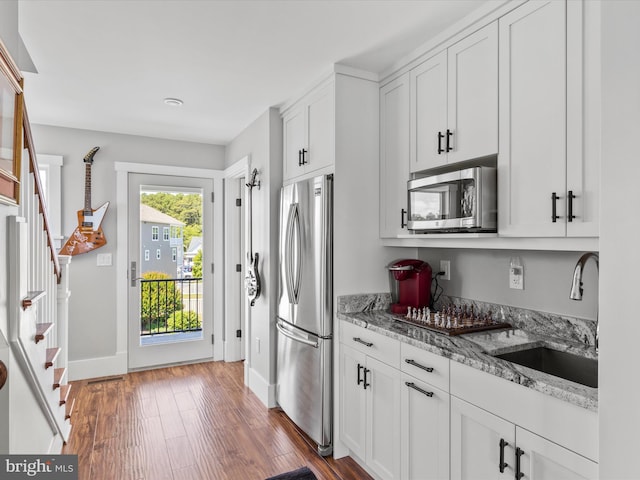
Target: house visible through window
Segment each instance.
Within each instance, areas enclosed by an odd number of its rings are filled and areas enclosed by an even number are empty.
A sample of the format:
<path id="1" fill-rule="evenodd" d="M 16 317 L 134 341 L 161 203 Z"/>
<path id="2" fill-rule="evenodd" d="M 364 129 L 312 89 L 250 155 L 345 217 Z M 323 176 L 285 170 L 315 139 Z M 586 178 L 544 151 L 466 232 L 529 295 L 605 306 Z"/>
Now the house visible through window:
<path id="1" fill-rule="evenodd" d="M 177 261 L 177 249 L 178 248 L 174 247 L 172 249 L 172 261 L 175 262 Z"/>
<path id="2" fill-rule="evenodd" d="M 145 261 L 149 261 L 150 259 L 150 252 L 147 248 L 144 252 L 144 259 Z"/>
<path id="3" fill-rule="evenodd" d="M 169 241 L 170 235 L 169 237 L 170 232 L 170 228 L 168 227 L 163 227 L 163 241 Z"/>
<path id="4" fill-rule="evenodd" d="M 152 241 L 158 241 L 159 239 L 159 227 L 157 226 L 152 226 Z"/>
<path id="5" fill-rule="evenodd" d="M 161 259 L 161 249 L 157 249 L 156 252 L 156 259 Z"/>

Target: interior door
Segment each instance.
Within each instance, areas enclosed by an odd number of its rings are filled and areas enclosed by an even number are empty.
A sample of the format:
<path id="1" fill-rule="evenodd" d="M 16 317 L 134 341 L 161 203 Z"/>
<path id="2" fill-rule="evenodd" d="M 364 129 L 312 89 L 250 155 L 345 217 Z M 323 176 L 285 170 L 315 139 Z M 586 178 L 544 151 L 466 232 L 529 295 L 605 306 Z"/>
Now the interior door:
<path id="1" fill-rule="evenodd" d="M 129 174 L 128 189 L 128 335 L 129 369 L 137 369 L 213 358 L 213 276 L 211 267 L 213 260 L 213 206 L 212 201 L 213 179 L 155 175 Z"/>

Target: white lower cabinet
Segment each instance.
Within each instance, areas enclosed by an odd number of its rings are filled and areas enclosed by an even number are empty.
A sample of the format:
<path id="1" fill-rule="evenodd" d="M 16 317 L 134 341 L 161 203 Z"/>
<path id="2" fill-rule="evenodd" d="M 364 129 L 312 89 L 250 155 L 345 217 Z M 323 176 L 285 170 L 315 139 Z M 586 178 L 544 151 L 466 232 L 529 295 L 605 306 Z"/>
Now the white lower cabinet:
<path id="1" fill-rule="evenodd" d="M 406 374 L 402 374 L 401 407 L 401 478 L 408 480 L 449 480 L 449 394 L 431 385 Z"/>
<path id="2" fill-rule="evenodd" d="M 451 401 L 451 480 L 475 480 L 511 478 L 533 480 L 544 480 L 548 479 L 561 480 L 598 479 L 598 464 L 578 454 L 467 402 L 452 396 Z"/>
<path id="3" fill-rule="evenodd" d="M 340 426 L 341 438 L 354 454 L 365 461 L 367 467 L 382 478 L 391 480 L 400 479 L 400 392 L 400 372 L 396 369 L 348 346 L 343 344 L 341 348 L 340 361 L 341 385 L 341 419 Z"/>

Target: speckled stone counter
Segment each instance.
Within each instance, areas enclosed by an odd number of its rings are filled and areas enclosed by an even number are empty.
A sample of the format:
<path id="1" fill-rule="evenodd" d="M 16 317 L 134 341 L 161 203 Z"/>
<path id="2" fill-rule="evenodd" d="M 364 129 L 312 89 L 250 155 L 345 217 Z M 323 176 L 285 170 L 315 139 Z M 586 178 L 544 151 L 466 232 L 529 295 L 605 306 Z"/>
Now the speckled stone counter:
<path id="1" fill-rule="evenodd" d="M 497 358 L 489 354 L 505 353 L 535 346 L 546 346 L 556 350 L 564 351 L 590 358 L 598 358 L 592 343 L 595 337 L 595 322 L 546 314 L 508 307 L 452 298 L 445 299 L 447 303 L 458 303 L 473 304 L 476 309 L 490 309 L 500 316 L 499 320 L 508 322 L 518 328 L 472 333 L 456 336 L 449 336 L 397 321 L 394 315 L 388 312 L 391 297 L 387 294 L 367 294 L 338 297 L 337 319 L 352 323 L 461 363 L 593 411 L 598 410 L 598 390 L 569 381 Z"/>

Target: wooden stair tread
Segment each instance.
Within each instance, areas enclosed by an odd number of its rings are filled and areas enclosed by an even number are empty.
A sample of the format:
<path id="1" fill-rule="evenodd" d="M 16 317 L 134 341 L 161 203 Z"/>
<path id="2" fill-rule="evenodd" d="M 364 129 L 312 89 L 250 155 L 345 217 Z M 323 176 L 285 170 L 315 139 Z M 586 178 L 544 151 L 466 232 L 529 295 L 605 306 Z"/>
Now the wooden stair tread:
<path id="1" fill-rule="evenodd" d="M 41 299 L 46 295 L 46 291 L 28 291 L 26 297 L 22 299 L 22 306 L 23 310 L 25 310 Z"/>
<path id="2" fill-rule="evenodd" d="M 66 420 L 70 419 L 73 413 L 74 408 L 76 400 L 74 396 L 71 401 L 66 403 L 65 406 L 65 420 Z"/>
<path id="3" fill-rule="evenodd" d="M 44 340 L 46 336 L 53 327 L 54 323 L 37 323 L 36 326 L 35 343 L 37 343 L 42 340 Z"/>
<path id="4" fill-rule="evenodd" d="M 60 406 L 64 405 L 67 401 L 71 388 L 71 384 L 65 384 L 60 387 L 60 400 L 59 404 Z"/>
<path id="5" fill-rule="evenodd" d="M 58 346 L 54 348 L 47 348 L 46 355 L 45 369 L 47 369 L 53 365 L 55 361 L 61 350 Z"/>
<path id="6" fill-rule="evenodd" d="M 62 381 L 66 374 L 67 369 L 65 368 L 56 368 L 54 371 L 54 379 L 53 388 L 56 389 L 61 387 Z"/>

